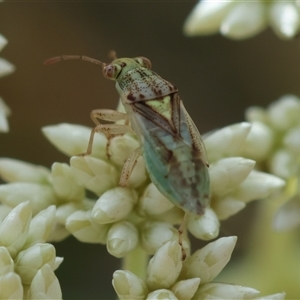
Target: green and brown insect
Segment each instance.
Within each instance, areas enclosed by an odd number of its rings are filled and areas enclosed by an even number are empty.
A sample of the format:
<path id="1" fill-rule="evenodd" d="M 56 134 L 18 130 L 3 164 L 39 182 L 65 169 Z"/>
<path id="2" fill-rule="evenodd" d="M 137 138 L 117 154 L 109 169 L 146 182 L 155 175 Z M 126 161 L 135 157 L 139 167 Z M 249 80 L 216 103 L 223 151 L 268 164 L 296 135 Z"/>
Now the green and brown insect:
<path id="1" fill-rule="evenodd" d="M 123 134 L 129 132 L 135 132 L 140 142 L 141 146 L 135 150 L 125 163 L 120 180 L 120 185 L 125 187 L 138 157 L 142 154 L 149 176 L 160 192 L 165 196 L 175 205 L 187 212 L 196 215 L 202 215 L 209 204 L 210 181 L 208 170 L 208 163 L 204 144 L 200 134 L 191 118 L 187 112 L 180 98 L 176 87 L 151 70 L 151 61 L 145 57 L 129 58 L 115 58 L 109 65 L 85 56 L 67 55 L 50 59 L 45 63 L 51 63 L 71 59 L 81 59 L 102 65 L 104 77 L 116 81 L 116 88 L 127 113 L 122 113 L 114 110 L 102 109 L 93 110 L 91 116 L 96 125 L 92 131 L 87 153 L 91 153 L 94 134 L 101 131 L 108 137 L 112 135 Z M 120 120 L 126 120 L 125 125 L 117 124 L 100 124 L 101 120 L 116 122 Z M 183 229 L 183 223 L 179 230 Z"/>

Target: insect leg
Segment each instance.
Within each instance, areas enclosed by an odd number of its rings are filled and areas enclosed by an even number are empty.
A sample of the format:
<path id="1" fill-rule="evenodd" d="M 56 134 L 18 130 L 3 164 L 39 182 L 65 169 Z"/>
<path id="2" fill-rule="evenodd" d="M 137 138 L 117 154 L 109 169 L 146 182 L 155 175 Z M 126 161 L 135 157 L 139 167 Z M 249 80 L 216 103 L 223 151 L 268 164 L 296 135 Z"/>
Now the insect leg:
<path id="1" fill-rule="evenodd" d="M 183 219 L 178 229 L 178 242 L 181 248 L 182 252 L 182 261 L 184 261 L 186 257 L 186 252 L 184 248 L 183 247 L 183 239 L 182 239 L 186 223 L 187 219 L 187 213 L 185 212 Z"/>
<path id="2" fill-rule="evenodd" d="M 93 144 L 94 136 L 96 132 L 101 132 L 107 137 L 108 141 L 106 147 L 106 152 L 109 159 L 109 155 L 108 151 L 110 139 L 112 136 L 117 135 L 124 134 L 130 132 L 134 132 L 130 126 L 128 125 L 114 124 L 116 123 L 110 124 L 101 124 L 100 121 L 108 121 L 115 122 L 120 120 L 124 120 L 128 124 L 129 120 L 127 114 L 119 112 L 114 110 L 106 109 L 99 109 L 91 111 L 91 117 L 96 126 L 92 129 L 86 153 L 79 154 L 83 156 L 91 154 Z"/>
<path id="3" fill-rule="evenodd" d="M 91 118 L 96 125 L 101 124 L 99 120 L 105 121 L 109 121 L 114 122 L 121 120 L 129 121 L 128 115 L 125 113 L 120 112 L 115 110 L 107 109 L 95 109 L 97 110 L 92 110 L 90 115 L 91 117 Z"/>
<path id="4" fill-rule="evenodd" d="M 126 186 L 130 176 L 136 164 L 137 160 L 142 153 L 142 151 L 141 147 L 139 147 L 135 149 L 130 156 L 126 161 L 123 167 L 119 183 L 120 186 L 124 187 Z"/>

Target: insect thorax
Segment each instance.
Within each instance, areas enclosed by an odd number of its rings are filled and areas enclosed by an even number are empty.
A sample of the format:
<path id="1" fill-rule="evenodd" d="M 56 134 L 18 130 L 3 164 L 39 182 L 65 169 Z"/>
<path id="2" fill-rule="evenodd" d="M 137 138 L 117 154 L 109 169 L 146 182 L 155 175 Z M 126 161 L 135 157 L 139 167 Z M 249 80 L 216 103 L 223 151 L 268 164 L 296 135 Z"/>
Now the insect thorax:
<path id="1" fill-rule="evenodd" d="M 116 87 L 120 95 L 124 95 L 126 99 L 130 102 L 135 101 L 141 101 L 150 100 L 162 97 L 168 95 L 177 91 L 177 88 L 167 81 L 163 79 L 154 72 L 148 69 L 140 67 L 142 68 L 135 68 L 125 73 L 122 77 L 117 79 Z"/>

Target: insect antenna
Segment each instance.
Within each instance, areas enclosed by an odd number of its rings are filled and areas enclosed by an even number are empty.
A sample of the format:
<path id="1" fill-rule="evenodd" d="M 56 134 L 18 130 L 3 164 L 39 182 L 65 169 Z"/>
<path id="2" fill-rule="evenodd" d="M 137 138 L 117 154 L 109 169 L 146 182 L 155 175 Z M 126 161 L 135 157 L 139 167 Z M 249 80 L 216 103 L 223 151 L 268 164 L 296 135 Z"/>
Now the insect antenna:
<path id="1" fill-rule="evenodd" d="M 106 64 L 100 61 L 86 56 L 80 55 L 61 55 L 63 56 L 58 56 L 50 58 L 45 61 L 44 62 L 45 65 L 49 65 L 52 64 L 65 60 L 80 59 L 91 62 L 93 63 L 102 66 L 103 68 Z"/>

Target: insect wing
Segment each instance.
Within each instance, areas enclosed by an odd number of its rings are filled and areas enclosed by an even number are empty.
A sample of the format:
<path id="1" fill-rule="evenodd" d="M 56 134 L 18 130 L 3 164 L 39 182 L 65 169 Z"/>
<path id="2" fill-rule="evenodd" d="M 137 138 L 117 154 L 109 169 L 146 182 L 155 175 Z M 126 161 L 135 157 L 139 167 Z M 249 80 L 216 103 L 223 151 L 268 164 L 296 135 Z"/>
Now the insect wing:
<path id="1" fill-rule="evenodd" d="M 132 107 L 134 114 L 135 131 L 143 138 L 143 154 L 148 171 L 152 181 L 163 194 L 173 203 L 188 212 L 199 215 L 203 214 L 204 208 L 208 205 L 209 199 L 209 178 L 206 159 L 205 150 L 201 137 L 196 127 L 186 111 L 177 93 L 175 93 L 158 99 L 134 103 L 132 103 Z"/>
<path id="2" fill-rule="evenodd" d="M 195 124 L 192 119 L 189 115 L 184 106 L 182 102 L 181 103 L 181 107 L 180 105 L 181 110 L 185 117 L 185 122 L 188 126 L 188 131 L 188 135 L 192 138 L 193 144 L 198 150 L 202 157 L 203 161 L 206 165 L 208 168 L 209 164 L 208 161 L 205 146 L 202 137 L 199 132 Z M 182 136 L 184 136 L 187 140 L 187 137 L 185 137 L 185 133 L 187 132 L 185 129 L 185 131 L 181 131 Z"/>

